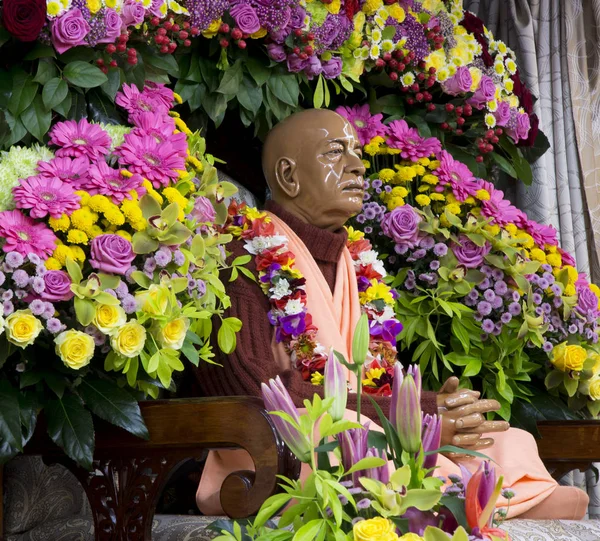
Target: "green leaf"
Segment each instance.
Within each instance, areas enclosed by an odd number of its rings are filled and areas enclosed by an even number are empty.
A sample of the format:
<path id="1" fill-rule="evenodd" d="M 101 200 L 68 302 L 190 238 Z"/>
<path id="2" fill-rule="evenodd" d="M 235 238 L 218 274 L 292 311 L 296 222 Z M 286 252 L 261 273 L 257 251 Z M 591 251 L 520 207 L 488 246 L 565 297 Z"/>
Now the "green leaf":
<path id="1" fill-rule="evenodd" d="M 251 76 L 259 87 L 268 81 L 271 74 L 271 70 L 258 57 L 251 56 L 246 60 L 245 66 Z"/>
<path id="2" fill-rule="evenodd" d="M 52 109 L 65 118 L 66 118 L 71 108 L 72 104 L 72 98 L 71 93 L 67 93 L 65 99 L 59 104 Z"/>
<path id="3" fill-rule="evenodd" d="M 465 510 L 464 500 L 459 499 L 458 497 L 448 496 L 441 496 L 440 504 L 448 508 L 457 521 L 459 526 L 468 527 Z"/>
<path id="4" fill-rule="evenodd" d="M 43 85 L 47 83 L 50 79 L 54 78 L 57 74 L 57 69 L 53 61 L 43 59 L 38 62 L 38 66 L 36 74 L 33 81 L 39 83 Z"/>
<path id="5" fill-rule="evenodd" d="M 360 460 L 356 463 L 347 471 L 344 473 L 348 474 L 368 469 L 381 467 L 387 463 L 387 461 L 381 458 L 373 457 L 369 457 Z"/>
<path id="6" fill-rule="evenodd" d="M 66 65 L 63 72 L 64 77 L 72 84 L 84 88 L 93 88 L 104 84 L 108 79 L 106 75 L 97 67 L 88 63 L 81 61 L 75 61 Z"/>
<path id="7" fill-rule="evenodd" d="M 315 541 L 319 532 L 321 528 L 326 527 L 327 521 L 323 519 L 316 519 L 312 520 L 300 528 L 293 537 L 293 541 Z"/>
<path id="8" fill-rule="evenodd" d="M 122 118 L 113 102 L 108 98 L 98 89 L 94 89 L 87 93 L 88 103 L 87 102 L 88 119 L 90 120 L 99 123 L 120 125 L 125 123 Z"/>
<path id="9" fill-rule="evenodd" d="M 287 73 L 273 73 L 267 82 L 267 86 L 276 97 L 285 103 L 294 107 L 298 107 L 299 89 L 298 81 L 295 74 Z"/>
<path id="10" fill-rule="evenodd" d="M 75 297 L 74 302 L 75 310 L 77 318 L 80 324 L 84 326 L 91 324 L 95 314 L 95 310 L 94 305 L 91 301 L 77 297 Z"/>
<path id="11" fill-rule="evenodd" d="M 321 74 L 318 79 L 313 99 L 313 106 L 318 109 L 322 107 L 324 101 L 324 97 L 323 78 Z"/>
<path id="12" fill-rule="evenodd" d="M 508 160 L 496 152 L 492 152 L 490 155 L 492 159 L 496 162 L 501 169 L 513 178 L 518 179 L 518 176 L 514 168 Z"/>
<path id="13" fill-rule="evenodd" d="M 18 73 L 13 79 L 12 95 L 8 103 L 8 110 L 17 117 L 32 103 L 37 93 L 38 87 L 38 83 L 33 82 L 32 77 Z"/>
<path id="14" fill-rule="evenodd" d="M 56 55 L 53 47 L 37 42 L 32 50 L 31 50 L 24 56 L 24 60 L 31 61 L 40 58 L 55 58 Z"/>
<path id="15" fill-rule="evenodd" d="M 60 447 L 64 450 L 67 455 L 78 464 L 88 470 L 92 468 L 94 445 L 94 432 L 91 413 L 83 407 L 80 399 L 74 395 L 67 395 L 60 399 L 49 400 L 44 409 L 47 422 L 48 436 Z"/>
<path id="16" fill-rule="evenodd" d="M 81 61 L 85 63 L 88 63 L 93 61 L 95 57 L 95 50 L 87 46 L 79 46 L 70 49 L 63 53 L 64 54 L 59 55 L 58 60 L 64 64 L 68 64 L 75 61 Z"/>
<path id="17" fill-rule="evenodd" d="M 227 96 L 220 93 L 212 93 L 207 95 L 206 95 L 202 105 L 207 114 L 217 127 L 222 123 L 227 107 Z"/>
<path id="18" fill-rule="evenodd" d="M 218 344 L 220 349 L 226 354 L 232 353 L 235 349 L 237 340 L 236 337 L 236 326 L 232 324 L 231 320 L 236 318 L 228 318 L 223 320 L 218 332 L 217 337 Z"/>
<path id="19" fill-rule="evenodd" d="M 426 121 L 421 114 L 417 113 L 412 113 L 407 115 L 406 114 L 406 119 L 410 122 L 415 125 L 419 132 L 422 137 L 431 137 L 431 131 L 429 126 Z"/>
<path id="20" fill-rule="evenodd" d="M 23 451 L 19 398 L 19 391 L 11 386 L 10 382 L 3 380 L 0 383 L 0 449 L 7 445 L 19 451 Z M 0 450 L 0 458 L 3 454 Z"/>
<path id="21" fill-rule="evenodd" d="M 91 378 L 83 378 L 81 384 L 78 389 L 87 407 L 97 416 L 112 424 L 120 427 L 134 435 L 145 440 L 149 439 L 149 434 L 143 419 L 136 399 L 129 393 L 110 381 Z"/>
<path id="22" fill-rule="evenodd" d="M 145 63 L 158 69 L 167 72 L 174 77 L 179 77 L 179 66 L 175 58 L 170 54 L 156 54 L 152 49 L 147 55 L 146 52 L 143 56 Z"/>
<path id="23" fill-rule="evenodd" d="M 237 96 L 239 103 L 246 109 L 256 115 L 258 112 L 262 103 L 262 95 L 261 88 L 254 83 L 248 76 L 244 76 L 243 83 L 240 87 Z"/>
<path id="24" fill-rule="evenodd" d="M 121 85 L 121 69 L 112 69 L 106 74 L 107 78 L 107 81 L 103 83 L 100 87 L 102 91 L 113 103 L 117 93 Z"/>
<path id="25" fill-rule="evenodd" d="M 195 346 L 190 342 L 186 340 L 182 346 L 181 351 L 190 362 L 195 366 L 199 366 L 199 354 Z"/>
<path id="26" fill-rule="evenodd" d="M 56 77 L 46 82 L 43 89 L 42 94 L 43 103 L 47 109 L 53 109 L 64 101 L 69 91 L 67 83 L 63 80 Z"/>
<path id="27" fill-rule="evenodd" d="M 235 95 L 238 91 L 243 78 L 243 73 L 241 60 L 237 60 L 234 64 L 225 71 L 219 85 L 217 92 L 229 95 Z"/>
<path id="28" fill-rule="evenodd" d="M 284 494 L 276 494 L 268 498 L 261 507 L 253 523 L 255 528 L 260 528 L 285 505 L 289 502 L 292 496 L 286 493 Z"/>
<path id="29" fill-rule="evenodd" d="M 469 362 L 465 368 L 462 375 L 464 377 L 472 377 L 478 375 L 481 370 L 482 366 L 482 360 L 479 358 L 472 358 Z"/>
<path id="30" fill-rule="evenodd" d="M 37 95 L 32 103 L 21 115 L 21 120 L 26 129 L 37 139 L 41 142 L 48 131 L 50 127 L 52 116 L 50 110 L 45 107 L 43 101 L 42 96 Z"/>

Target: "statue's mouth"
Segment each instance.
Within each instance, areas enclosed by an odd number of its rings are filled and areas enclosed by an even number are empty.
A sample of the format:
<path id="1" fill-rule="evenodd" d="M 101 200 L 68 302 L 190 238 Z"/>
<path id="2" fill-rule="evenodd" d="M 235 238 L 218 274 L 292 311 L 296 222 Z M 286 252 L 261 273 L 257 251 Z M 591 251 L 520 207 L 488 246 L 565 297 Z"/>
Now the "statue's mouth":
<path id="1" fill-rule="evenodd" d="M 347 193 L 353 193 L 364 192 L 364 186 L 362 181 L 363 180 L 350 183 L 342 187 L 342 192 Z"/>

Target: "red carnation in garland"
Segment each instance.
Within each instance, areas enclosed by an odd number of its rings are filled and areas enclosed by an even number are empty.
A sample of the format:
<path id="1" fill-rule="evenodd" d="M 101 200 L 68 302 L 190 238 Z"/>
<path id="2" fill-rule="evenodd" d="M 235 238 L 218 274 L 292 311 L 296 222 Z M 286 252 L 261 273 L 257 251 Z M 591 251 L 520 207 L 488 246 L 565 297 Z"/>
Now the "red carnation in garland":
<path id="1" fill-rule="evenodd" d="M 358 12 L 360 7 L 359 4 L 359 0 L 346 0 L 345 7 L 346 14 L 347 18 L 351 21 L 353 21 L 354 17 L 354 15 Z"/>
<path id="2" fill-rule="evenodd" d="M 36 40 L 40 33 L 46 21 L 46 0 L 4 0 L 2 14 L 2 22 L 7 31 L 22 42 L 30 42 Z"/>
<path id="3" fill-rule="evenodd" d="M 287 251 L 280 254 L 276 252 L 281 248 L 277 247 L 273 249 L 268 251 L 264 251 L 255 258 L 257 269 L 259 271 L 264 270 L 271 266 L 274 262 L 282 266 L 288 265 L 294 259 L 294 255 L 291 251 Z"/>

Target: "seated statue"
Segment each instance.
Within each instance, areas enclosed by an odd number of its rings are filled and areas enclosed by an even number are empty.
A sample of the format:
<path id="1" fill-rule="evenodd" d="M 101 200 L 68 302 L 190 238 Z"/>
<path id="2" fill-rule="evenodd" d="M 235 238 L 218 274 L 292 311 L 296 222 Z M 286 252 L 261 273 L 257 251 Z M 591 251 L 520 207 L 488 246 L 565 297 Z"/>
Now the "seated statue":
<path id="1" fill-rule="evenodd" d="M 331 347 L 349 357 L 353 330 L 360 314 L 357 280 L 346 244 L 347 233 L 343 226 L 350 217 L 360 212 L 364 194 L 363 177 L 365 170 L 361 158 L 361 147 L 353 126 L 345 119 L 330 110 L 309 110 L 293 115 L 274 127 L 265 141 L 263 153 L 263 170 L 272 196 L 265 206 L 277 233 L 286 237 L 297 267 L 306 279 L 307 308 L 318 331 L 318 342 L 327 349 Z M 450 378 L 438 393 L 422 392 L 422 410 L 426 413 L 443 415 L 442 445 L 451 444 L 465 449 L 482 450 L 498 464 L 506 486 L 515 493 L 508 512 L 508 517 L 582 519 L 589 504 L 587 494 L 576 488 L 558 486 L 540 460 L 535 441 L 528 433 L 510 428 L 505 421 L 486 421 L 486 413 L 500 409 L 495 400 L 480 400 L 477 391 L 458 389 L 458 378 Z M 224 316 L 239 318 L 243 324 L 234 353 L 217 359 L 222 366 L 203 364 L 196 371 L 197 380 L 204 396 L 261 395 L 261 384 L 279 375 L 298 408 L 316 393 L 322 394 L 322 387 L 305 380 L 285 349 L 275 338 L 274 327 L 269 320 L 270 302 L 259 285 L 243 277 L 229 283 L 226 275 L 231 305 Z M 218 497 L 221 483 L 231 471 L 254 468 L 249 455 L 242 450 L 212 452 L 207 461 L 197 496 L 197 503 L 204 514 L 219 514 L 221 509 Z M 455 455 L 439 458 L 437 475 L 460 474 L 459 463 L 470 469 L 478 467 L 478 459 Z M 378 418 L 369 401 L 363 399 L 361 413 L 376 425 Z M 248 253 L 242 239 L 229 245 L 232 259 Z M 376 396 L 377 401 L 386 414 L 389 409 L 389 397 Z M 356 394 L 350 393 L 347 408 L 356 411 Z M 252 260 L 248 266 L 256 276 L 256 265 Z"/>

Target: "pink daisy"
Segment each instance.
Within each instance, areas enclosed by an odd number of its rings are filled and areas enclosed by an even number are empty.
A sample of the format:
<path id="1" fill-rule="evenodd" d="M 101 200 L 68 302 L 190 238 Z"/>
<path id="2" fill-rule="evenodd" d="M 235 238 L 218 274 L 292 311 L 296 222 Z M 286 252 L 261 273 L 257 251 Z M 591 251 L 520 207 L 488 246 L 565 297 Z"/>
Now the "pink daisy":
<path id="1" fill-rule="evenodd" d="M 356 105 L 351 108 L 346 106 L 341 106 L 336 109 L 337 113 L 348 120 L 355 128 L 362 146 L 367 145 L 374 136 L 384 136 L 386 132 L 386 128 L 382 122 L 383 114 L 371 115 L 368 103 L 361 106 Z"/>
<path id="2" fill-rule="evenodd" d="M 138 173 L 129 178 L 122 176 L 119 171 L 110 167 L 105 162 L 101 161 L 90 167 L 89 178 L 87 182 L 81 185 L 81 188 L 87 191 L 92 195 L 100 194 L 111 198 L 113 203 L 117 204 L 121 204 L 124 199 L 133 199 L 129 191 L 135 190 L 140 198 L 146 193 L 146 189 L 142 185 L 143 179 Z"/>
<path id="3" fill-rule="evenodd" d="M 118 147 L 115 152 L 133 173 L 137 173 L 150 180 L 155 188 L 167 185 L 178 177 L 177 170 L 185 169 L 185 160 L 182 154 L 185 150 L 185 146 L 181 148 L 178 141 L 174 142 L 170 139 L 159 144 L 154 137 L 147 135 L 140 137 L 128 133 L 125 137 L 125 143 Z"/>
<path id="4" fill-rule="evenodd" d="M 43 223 L 36 221 L 17 210 L 0 212 L 0 234 L 5 240 L 3 247 L 3 252 L 17 252 L 24 256 L 32 253 L 45 260 L 52 254 L 55 248 L 57 239 L 53 232 Z"/>
<path id="5" fill-rule="evenodd" d="M 108 154 L 112 143 L 110 136 L 97 125 L 91 124 L 85 119 L 82 119 L 78 122 L 70 120 L 61 122 L 55 125 L 50 132 L 50 143 L 57 146 L 61 147 L 55 154 L 59 157 L 86 157 L 93 161 L 97 160 L 102 156 Z"/>
<path id="6" fill-rule="evenodd" d="M 437 157 L 440 162 L 440 166 L 433 173 L 438 176 L 440 182 L 440 186 L 451 185 L 455 198 L 460 201 L 464 201 L 467 197 L 475 195 L 476 191 L 480 188 L 480 184 L 466 165 L 456 160 L 446 151 L 442 151 Z"/>
<path id="7" fill-rule="evenodd" d="M 441 150 L 441 142 L 436 138 L 432 137 L 428 138 L 422 138 L 416 128 L 410 128 L 405 120 L 397 120 L 392 122 L 388 126 L 388 131 L 389 135 L 386 143 L 392 148 L 401 150 L 401 156 L 405 159 L 409 159 L 414 162 L 437 153 Z"/>
<path id="8" fill-rule="evenodd" d="M 162 100 L 151 94 L 139 91 L 138 87 L 134 85 L 123 84 L 122 92 L 117 93 L 115 103 L 127 110 L 134 118 L 138 113 L 149 112 L 153 112 L 161 114 L 168 114 L 168 108 Z"/>
<path id="9" fill-rule="evenodd" d="M 137 136 L 150 135 L 154 137 L 158 142 L 162 142 L 173 134 L 175 130 L 175 124 L 174 119 L 168 116 L 153 112 L 145 112 L 137 114 L 132 120 L 136 127 L 130 132 Z"/>
<path id="10" fill-rule="evenodd" d="M 73 159 L 66 157 L 58 157 L 46 162 L 39 162 L 38 165 L 39 176 L 46 178 L 57 178 L 64 182 L 76 185 L 86 180 L 89 167 L 89 161 L 87 157 L 83 156 Z"/>
<path id="11" fill-rule="evenodd" d="M 509 223 L 514 223 L 519 221 L 523 214 L 520 210 L 513 206 L 508 200 L 504 199 L 504 194 L 501 190 L 497 190 L 492 183 L 485 181 L 481 181 L 480 185 L 481 189 L 485 189 L 490 195 L 490 199 L 486 201 L 481 201 L 482 215 L 486 218 L 492 218 L 494 222 L 499 225 L 505 225 Z"/>
<path id="12" fill-rule="evenodd" d="M 69 215 L 74 211 L 80 208 L 80 197 L 74 193 L 73 188 L 56 177 L 52 178 L 37 176 L 33 176 L 21 181 L 20 185 L 13 189 L 13 195 L 15 202 L 17 208 L 26 209 L 30 209 L 30 216 L 34 218 L 39 219 L 46 217 L 48 214 L 54 218 L 59 218 L 63 214 Z"/>
<path id="13" fill-rule="evenodd" d="M 143 93 L 144 93 L 160 101 L 164 104 L 167 109 L 172 109 L 174 102 L 174 96 L 173 91 L 165 86 L 164 84 L 147 81 L 144 88 Z"/>

